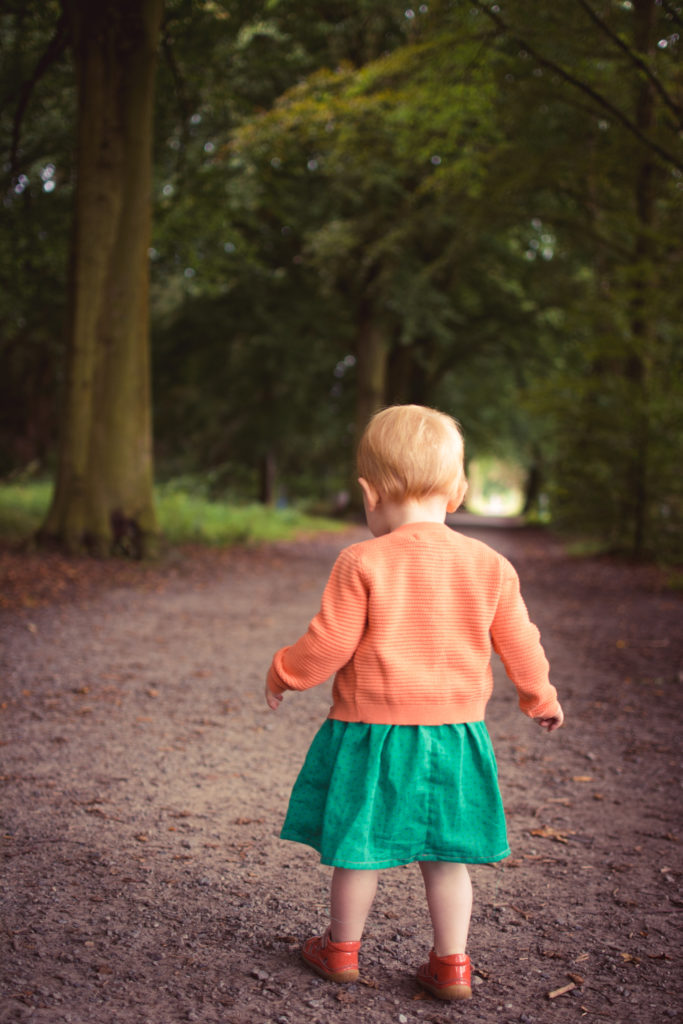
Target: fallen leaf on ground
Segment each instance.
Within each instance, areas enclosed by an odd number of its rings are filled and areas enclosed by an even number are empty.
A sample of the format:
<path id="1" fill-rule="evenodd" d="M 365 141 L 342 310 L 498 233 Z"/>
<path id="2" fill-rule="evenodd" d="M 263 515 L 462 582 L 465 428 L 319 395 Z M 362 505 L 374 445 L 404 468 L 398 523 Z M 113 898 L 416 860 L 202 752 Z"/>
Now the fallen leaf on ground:
<path id="1" fill-rule="evenodd" d="M 564 832 L 547 825 L 545 825 L 540 828 L 530 830 L 530 834 L 533 836 L 547 839 L 565 844 L 569 842 L 568 836 L 577 834 L 571 830 Z"/>

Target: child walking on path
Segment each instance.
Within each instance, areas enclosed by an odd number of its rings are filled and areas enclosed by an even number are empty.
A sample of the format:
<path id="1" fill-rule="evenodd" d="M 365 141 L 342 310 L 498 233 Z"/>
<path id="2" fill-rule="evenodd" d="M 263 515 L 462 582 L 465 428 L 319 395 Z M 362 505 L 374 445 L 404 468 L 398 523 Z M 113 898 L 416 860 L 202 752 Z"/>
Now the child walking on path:
<path id="1" fill-rule="evenodd" d="M 432 409 L 411 405 L 387 408 L 372 419 L 359 444 L 358 469 L 368 525 L 375 538 L 348 547 L 338 556 L 323 594 L 321 608 L 300 640 L 276 653 L 266 679 L 266 702 L 275 711 L 287 690 L 305 690 L 334 676 L 331 712 L 314 739 L 293 789 L 281 837 L 314 847 L 324 864 L 333 866 L 329 925 L 323 935 L 307 939 L 301 952 L 306 963 L 321 976 L 336 982 L 355 981 L 363 928 L 376 892 L 379 870 L 419 862 L 434 934 L 428 961 L 418 968 L 417 983 L 442 1000 L 471 997 L 471 970 L 466 948 L 473 894 L 466 864 L 498 862 L 509 854 L 495 758 L 483 716 L 492 691 L 491 646 L 496 650 L 518 691 L 521 710 L 550 732 L 562 726 L 563 714 L 536 627 L 529 620 L 515 571 L 507 560 L 485 544 L 458 534 L 445 525 L 446 513 L 457 510 L 466 492 L 462 435 L 453 419 Z"/>

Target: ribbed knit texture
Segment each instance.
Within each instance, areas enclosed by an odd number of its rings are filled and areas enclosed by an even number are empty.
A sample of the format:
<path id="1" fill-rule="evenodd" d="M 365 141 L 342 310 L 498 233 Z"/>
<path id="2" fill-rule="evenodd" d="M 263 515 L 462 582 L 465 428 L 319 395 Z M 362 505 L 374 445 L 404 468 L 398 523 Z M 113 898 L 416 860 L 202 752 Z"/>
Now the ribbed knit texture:
<path id="1" fill-rule="evenodd" d="M 322 597 L 321 608 L 302 638 L 276 653 L 267 678 L 270 691 L 301 690 L 320 684 L 336 673 L 330 717 L 344 721 L 404 725 L 437 725 L 482 721 L 492 689 L 491 642 L 517 689 L 521 711 L 532 717 L 547 717 L 558 712 L 557 692 L 548 679 L 549 668 L 536 626 L 531 623 L 520 593 L 518 575 L 507 560 L 488 546 L 437 523 L 406 524 L 386 535 L 344 548 L 335 563 Z"/>

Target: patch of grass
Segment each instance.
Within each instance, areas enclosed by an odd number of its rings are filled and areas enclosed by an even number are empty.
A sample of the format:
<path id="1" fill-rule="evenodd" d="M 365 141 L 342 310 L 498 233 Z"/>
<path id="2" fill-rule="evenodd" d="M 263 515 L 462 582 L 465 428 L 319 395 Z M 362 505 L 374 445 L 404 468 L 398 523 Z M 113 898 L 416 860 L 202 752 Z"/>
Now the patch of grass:
<path id="1" fill-rule="evenodd" d="M 161 531 L 167 542 L 173 545 L 198 542 L 210 545 L 223 546 L 287 539 L 301 533 L 340 529 L 342 525 L 336 520 L 308 515 L 295 508 L 273 509 L 258 504 L 238 505 L 209 500 L 198 495 L 185 492 L 172 485 L 160 485 L 156 490 L 157 512 Z M 39 528 L 47 510 L 52 492 L 51 482 L 33 482 L 0 485 L 0 540 L 13 543 L 27 538 Z"/>
<path id="2" fill-rule="evenodd" d="M 340 529 L 341 524 L 335 520 L 308 515 L 294 508 L 274 509 L 258 504 L 239 506 L 216 501 L 209 501 L 198 496 L 177 491 L 164 492 L 164 487 L 157 490 L 157 512 L 161 530 L 166 540 L 172 544 L 196 542 L 222 546 L 287 539 L 300 533 Z"/>
<path id="3" fill-rule="evenodd" d="M 13 543 L 23 540 L 38 530 L 45 515 L 51 498 L 53 488 L 51 482 L 45 481 L 5 484 L 0 485 L 0 539 L 6 542 Z"/>

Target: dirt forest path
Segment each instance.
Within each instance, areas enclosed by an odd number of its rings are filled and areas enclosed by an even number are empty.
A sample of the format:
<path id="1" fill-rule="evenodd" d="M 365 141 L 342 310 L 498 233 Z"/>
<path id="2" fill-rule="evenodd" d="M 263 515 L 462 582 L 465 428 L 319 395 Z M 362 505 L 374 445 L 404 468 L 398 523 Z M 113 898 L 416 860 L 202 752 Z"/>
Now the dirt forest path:
<path id="1" fill-rule="evenodd" d="M 471 1002 L 449 1006 L 419 994 L 412 974 L 427 952 L 431 935 L 417 867 L 385 872 L 364 942 L 361 983 L 339 988 L 319 980 L 300 965 L 299 943 L 325 921 L 329 870 L 317 864 L 314 852 L 277 839 L 289 791 L 311 738 L 328 708 L 328 688 L 288 697 L 276 715 L 265 710 L 261 687 L 272 652 L 306 628 L 338 549 L 369 534 L 357 529 L 252 550 L 185 554 L 169 568 L 132 570 L 114 585 L 69 590 L 82 569 L 72 564 L 58 600 L 40 598 L 38 556 L 33 556 L 38 600 L 7 601 L 1 612 L 0 778 L 2 844 L 0 958 L 0 1022 L 29 1021 L 42 1024 L 270 1024 L 428 1024 L 464 1020 L 495 1024 L 589 1021 L 649 1024 L 683 1019 L 681 852 L 681 597 L 662 588 L 657 572 L 603 560 L 573 561 L 541 531 L 484 529 L 476 534 L 505 553 L 519 569 L 531 615 L 539 624 L 567 716 L 566 728 L 549 737 L 517 711 L 514 690 L 499 670 L 488 719 L 498 758 L 513 853 L 502 865 L 473 867 L 475 907 L 469 944 L 477 981 Z M 7 556 L 6 593 L 14 592 L 25 561 Z"/>

